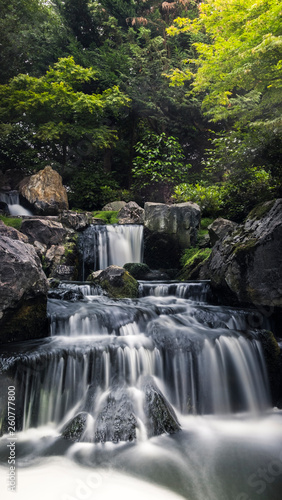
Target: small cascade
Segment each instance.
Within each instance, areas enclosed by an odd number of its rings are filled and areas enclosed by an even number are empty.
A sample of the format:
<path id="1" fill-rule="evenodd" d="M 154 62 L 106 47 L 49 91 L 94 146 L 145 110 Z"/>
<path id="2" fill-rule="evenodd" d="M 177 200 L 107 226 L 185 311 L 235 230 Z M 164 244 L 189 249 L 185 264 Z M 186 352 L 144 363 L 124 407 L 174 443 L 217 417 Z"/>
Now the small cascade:
<path id="1" fill-rule="evenodd" d="M 211 293 L 210 285 L 209 281 L 189 282 L 191 283 L 177 282 L 175 283 L 166 281 L 160 282 L 153 282 L 140 281 L 139 290 L 140 296 L 144 297 L 147 296 L 165 297 L 166 296 L 173 295 L 180 298 L 188 299 L 199 302 L 206 302 Z"/>
<path id="2" fill-rule="evenodd" d="M 138 263 L 142 262 L 143 256 L 143 225 L 92 225 L 84 231 L 80 237 L 79 246 L 82 257 L 84 269 L 93 270 L 104 269 L 111 265 L 123 266 L 126 263 L 131 262 Z"/>
<path id="3" fill-rule="evenodd" d="M 20 204 L 18 191 L 14 190 L 6 193 L 0 193 L 0 200 L 8 205 L 8 207 L 10 215 L 14 216 L 25 215 L 33 215 L 31 211 L 25 208 Z"/>

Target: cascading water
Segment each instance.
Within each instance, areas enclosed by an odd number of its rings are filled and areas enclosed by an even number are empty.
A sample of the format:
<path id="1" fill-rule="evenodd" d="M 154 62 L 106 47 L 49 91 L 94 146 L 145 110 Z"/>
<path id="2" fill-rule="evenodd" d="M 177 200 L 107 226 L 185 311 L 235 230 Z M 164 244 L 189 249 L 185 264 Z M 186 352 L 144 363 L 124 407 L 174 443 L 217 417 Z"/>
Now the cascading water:
<path id="1" fill-rule="evenodd" d="M 18 481 L 19 499 L 54 498 L 61 500 L 99 499 L 99 500 L 143 498 L 162 500 L 257 500 L 280 500 L 282 469 L 282 413 L 271 409 L 268 380 L 259 331 L 251 329 L 253 311 L 210 304 L 211 291 L 208 282 L 140 282 L 140 299 L 112 300 L 91 285 L 62 283 L 59 289 L 83 293 L 83 299 L 69 301 L 52 298 L 47 302 L 51 336 L 46 339 L 5 346 L 0 361 L 2 387 L 14 385 L 17 396 L 17 427 Z M 7 455 L 7 415 L 2 415 L 3 436 L 0 440 L 0 460 L 5 463 Z M 6 469 L 0 467 L 0 473 L 5 475 Z"/>
<path id="2" fill-rule="evenodd" d="M 31 211 L 25 208 L 20 204 L 19 195 L 18 191 L 14 190 L 6 193 L 0 193 L 0 200 L 8 205 L 8 208 L 10 215 L 16 216 L 21 215 L 32 215 Z"/>
<path id="3" fill-rule="evenodd" d="M 79 246 L 83 262 L 83 268 L 95 270 L 104 269 L 111 265 L 123 266 L 126 263 L 140 263 L 143 259 L 143 225 L 92 225 L 84 231 L 80 237 Z"/>

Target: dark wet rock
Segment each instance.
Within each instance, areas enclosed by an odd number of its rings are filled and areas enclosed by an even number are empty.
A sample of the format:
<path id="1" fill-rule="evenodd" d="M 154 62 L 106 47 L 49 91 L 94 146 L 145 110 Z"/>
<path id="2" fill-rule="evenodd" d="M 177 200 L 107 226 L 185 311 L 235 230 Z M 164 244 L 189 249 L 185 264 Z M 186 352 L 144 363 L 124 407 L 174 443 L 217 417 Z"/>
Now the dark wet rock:
<path id="1" fill-rule="evenodd" d="M 7 203 L 6 203 L 2 201 L 0 201 L 0 214 L 7 215 L 9 215 L 9 209 Z"/>
<path id="2" fill-rule="evenodd" d="M 87 422 L 88 414 L 87 412 L 81 412 L 77 415 L 66 424 L 62 430 L 62 437 L 73 442 L 80 442 L 85 431 Z"/>
<path id="3" fill-rule="evenodd" d="M 175 413 L 172 407 L 151 377 L 144 377 L 142 381 L 142 387 L 145 394 L 144 409 L 147 420 L 147 428 L 149 437 L 160 435 L 164 433 L 169 434 L 173 434 L 181 429 Z"/>
<path id="4" fill-rule="evenodd" d="M 49 290 L 48 297 L 58 299 L 75 302 L 75 301 L 82 300 L 84 297 L 82 291 L 76 288 L 74 289 L 69 288 L 65 289 L 61 288 L 57 288 Z"/>
<path id="5" fill-rule="evenodd" d="M 141 280 L 145 279 L 146 275 L 150 273 L 150 269 L 146 264 L 142 263 L 127 263 L 123 266 L 126 271 L 127 271 L 137 280 Z"/>
<path id="6" fill-rule="evenodd" d="M 141 208 L 136 202 L 130 201 L 121 208 L 118 214 L 119 224 L 143 224 L 144 222 L 144 209 Z"/>
<path id="7" fill-rule="evenodd" d="M 121 395 L 115 394 L 108 396 L 106 404 L 99 414 L 96 421 L 95 442 L 100 442 L 104 443 L 110 441 L 117 444 L 120 441 L 132 441 L 136 439 L 136 434 L 137 420 L 134 414 L 133 405 L 125 393 Z"/>
<path id="8" fill-rule="evenodd" d="M 33 246 L 22 241 L 24 237 L 14 229 L 7 228 L 5 235 L 5 229 L 1 224 L 0 255 L 0 327 L 1 333 L 0 338 L 0 342 L 26 339 L 31 338 L 39 338 L 45 336 L 47 332 L 46 307 L 47 302 L 48 282 L 43 270 L 39 259 Z"/>
<path id="9" fill-rule="evenodd" d="M 213 223 L 208 226 L 209 236 L 212 247 L 216 242 L 235 230 L 238 224 L 227 219 L 221 218 L 217 218 L 217 219 L 213 221 Z"/>
<path id="10" fill-rule="evenodd" d="M 233 304 L 254 305 L 259 308 L 266 306 L 274 308 L 282 308 L 282 224 L 282 198 L 261 204 L 249 214 L 245 223 L 237 226 L 235 230 L 224 237 L 216 243 L 209 258 L 204 264 L 200 272 L 200 279 L 211 279 L 211 285 L 220 295 L 223 301 L 227 302 L 232 300 Z"/>

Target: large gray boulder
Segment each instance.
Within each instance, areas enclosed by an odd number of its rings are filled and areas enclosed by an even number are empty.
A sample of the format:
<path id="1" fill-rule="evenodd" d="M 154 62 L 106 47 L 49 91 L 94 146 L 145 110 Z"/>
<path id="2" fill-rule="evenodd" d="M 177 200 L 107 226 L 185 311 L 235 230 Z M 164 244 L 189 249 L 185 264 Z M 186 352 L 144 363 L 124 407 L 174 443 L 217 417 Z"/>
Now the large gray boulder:
<path id="1" fill-rule="evenodd" d="M 217 289 L 225 299 L 241 304 L 252 304 L 256 306 L 269 306 L 282 308 L 282 198 L 259 205 L 250 213 L 245 223 L 236 227 L 234 231 L 226 235 L 215 244 L 210 257 L 201 269 L 200 278 L 211 279 L 213 288 Z"/>
<path id="2" fill-rule="evenodd" d="M 170 205 L 158 203 L 148 202 L 145 205 L 145 215 L 144 226 L 150 231 L 154 233 L 160 233 L 167 234 L 176 239 L 180 246 L 183 249 L 196 245 L 197 237 L 197 232 L 199 227 L 201 214 L 200 208 L 197 204 L 189 202 Z"/>
<path id="3" fill-rule="evenodd" d="M 20 184 L 19 190 L 20 194 L 31 206 L 34 213 L 41 215 L 56 215 L 60 212 L 68 209 L 68 199 L 66 190 L 63 185 L 61 176 L 49 166 L 47 166 L 42 170 L 28 178 L 24 179 Z"/>
<path id="4" fill-rule="evenodd" d="M 42 269 L 40 261 L 33 246 L 25 242 L 25 236 L 14 229 L 9 228 L 5 229 L 1 223 L 0 243 L 0 343 L 17 340 L 22 340 L 30 338 L 39 338 L 45 336 L 47 332 L 46 307 L 47 302 L 48 282 L 46 277 Z"/>
<path id="5" fill-rule="evenodd" d="M 166 269 L 179 267 L 179 260 L 182 253 L 182 250 L 196 245 L 197 239 L 197 233 L 199 226 L 201 213 L 198 205 L 190 202 L 171 205 L 149 202 L 145 204 L 145 218 L 144 222 L 145 230 L 144 253 L 144 260 L 151 269 L 164 268 Z"/>

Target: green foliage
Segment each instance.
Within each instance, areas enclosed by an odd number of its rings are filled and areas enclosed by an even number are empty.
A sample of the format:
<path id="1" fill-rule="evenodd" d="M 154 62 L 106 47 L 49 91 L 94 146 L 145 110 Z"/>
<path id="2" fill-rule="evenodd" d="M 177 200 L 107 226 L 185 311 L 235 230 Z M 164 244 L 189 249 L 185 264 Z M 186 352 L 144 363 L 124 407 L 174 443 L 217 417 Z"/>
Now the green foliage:
<path id="1" fill-rule="evenodd" d="M 4 216 L 0 215 L 0 220 L 2 220 L 6 226 L 9 226 L 14 228 L 18 230 L 20 230 L 21 225 L 22 223 L 22 219 L 20 218 L 14 218 L 6 216 Z"/>
<path id="2" fill-rule="evenodd" d="M 169 196 L 173 185 L 177 184 L 180 180 L 186 177 L 190 165 L 184 165 L 184 157 L 181 146 L 173 136 L 166 137 L 165 133 L 158 135 L 151 133 L 147 133 L 142 141 L 138 142 L 135 148 L 137 155 L 134 160 L 132 169 L 134 182 L 134 188 L 143 190 L 147 188 L 147 193 L 151 193 L 157 188 L 167 189 L 167 196 Z"/>
<path id="3" fill-rule="evenodd" d="M 118 222 L 118 217 L 117 219 L 118 211 L 94 211 L 92 214 L 94 218 L 100 219 L 104 221 L 105 223 L 110 224 L 117 224 Z"/>
<path id="4" fill-rule="evenodd" d="M 250 125 L 262 129 L 268 127 L 272 130 L 282 127 L 281 113 L 282 107 L 282 85 L 281 70 L 282 48 L 281 13 L 281 2 L 274 0 L 245 0 L 244 2 L 236 0 L 206 0 L 200 7 L 200 17 L 193 22 L 187 19 L 176 20 L 176 26 L 169 33 L 174 35 L 180 32 L 197 32 L 203 28 L 210 37 L 212 44 L 203 42 L 194 44 L 199 57 L 189 61 L 192 66 L 192 71 L 188 71 L 186 77 L 190 79 L 194 78 L 193 86 L 195 92 L 204 92 L 203 108 L 207 115 L 214 121 L 232 118 L 240 126 Z M 193 65 L 197 65 L 197 71 L 193 72 Z"/>
<path id="5" fill-rule="evenodd" d="M 191 247 L 191 248 L 184 250 L 184 251 L 181 257 L 180 262 L 183 267 L 186 266 L 191 266 L 201 257 L 201 261 L 206 260 L 209 256 L 212 250 L 209 248 L 200 249 L 197 247 Z"/>
<path id="6" fill-rule="evenodd" d="M 222 187 L 218 185 L 207 186 L 203 184 L 197 183 L 195 185 L 191 184 L 183 183 L 175 187 L 173 198 L 177 203 L 190 201 L 197 203 L 200 207 L 203 215 L 215 217 L 220 213 L 222 207 L 223 201 L 223 195 L 224 191 Z"/>
<path id="7" fill-rule="evenodd" d="M 68 186 L 68 198 L 71 207 L 81 208 L 81 209 L 90 211 L 95 210 L 99 210 L 106 204 L 112 201 L 113 192 L 114 192 L 120 188 L 110 173 L 105 173 L 100 165 L 94 165 L 90 163 L 87 165 L 81 165 L 75 176 L 71 176 Z"/>
<path id="8" fill-rule="evenodd" d="M 58 160 L 62 164 L 66 163 L 68 150 L 85 136 L 96 147 L 108 147 L 115 141 L 116 133 L 106 122 L 109 113 L 113 115 L 118 112 L 119 108 L 127 104 L 129 100 L 116 86 L 101 93 L 88 93 L 84 91 L 85 85 L 96 79 L 96 72 L 91 68 L 86 68 L 76 65 L 72 57 L 58 59 L 57 63 L 47 71 L 45 75 L 39 78 L 21 74 L 11 80 L 9 84 L 0 86 L 0 119 L 5 123 L 10 122 L 28 127 L 28 138 L 30 145 L 37 146 L 50 145 L 50 160 Z"/>

